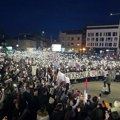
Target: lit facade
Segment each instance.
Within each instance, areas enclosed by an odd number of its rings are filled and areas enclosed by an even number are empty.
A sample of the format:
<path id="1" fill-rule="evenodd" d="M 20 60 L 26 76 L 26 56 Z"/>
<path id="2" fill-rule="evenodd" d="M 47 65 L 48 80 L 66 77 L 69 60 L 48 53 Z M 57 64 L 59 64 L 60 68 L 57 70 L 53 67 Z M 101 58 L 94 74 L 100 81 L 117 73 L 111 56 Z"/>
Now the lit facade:
<path id="1" fill-rule="evenodd" d="M 61 44 L 63 48 L 67 49 L 71 49 L 74 50 L 79 51 L 82 46 L 82 31 L 80 30 L 75 30 L 71 31 L 65 31 L 60 33 L 59 35 L 59 39 Z"/>
<path id="2" fill-rule="evenodd" d="M 87 26 L 86 33 L 86 47 L 91 48 L 98 48 L 103 49 L 101 48 L 106 49 L 118 49 L 119 47 L 119 26 L 117 25 L 104 25 L 102 26 Z"/>

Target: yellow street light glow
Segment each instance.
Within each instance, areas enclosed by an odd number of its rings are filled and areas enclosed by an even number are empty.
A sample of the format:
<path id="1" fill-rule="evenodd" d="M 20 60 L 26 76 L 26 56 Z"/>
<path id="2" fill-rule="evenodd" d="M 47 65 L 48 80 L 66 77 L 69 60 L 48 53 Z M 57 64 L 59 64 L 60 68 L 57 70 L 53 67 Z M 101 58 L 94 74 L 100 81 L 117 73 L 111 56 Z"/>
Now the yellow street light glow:
<path id="1" fill-rule="evenodd" d="M 87 50 L 85 49 L 87 48 L 83 48 L 83 51 Z"/>

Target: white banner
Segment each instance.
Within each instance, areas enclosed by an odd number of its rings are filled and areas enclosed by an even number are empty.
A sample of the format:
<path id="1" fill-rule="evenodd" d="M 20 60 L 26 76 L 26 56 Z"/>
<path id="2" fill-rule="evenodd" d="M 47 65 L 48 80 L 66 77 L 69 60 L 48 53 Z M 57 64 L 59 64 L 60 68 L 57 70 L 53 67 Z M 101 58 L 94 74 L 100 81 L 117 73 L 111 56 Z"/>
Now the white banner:
<path id="1" fill-rule="evenodd" d="M 36 71 L 37 67 L 36 66 L 32 66 L 32 74 L 33 76 L 36 75 Z"/>
<path id="2" fill-rule="evenodd" d="M 104 76 L 103 71 L 99 70 L 98 71 L 94 70 L 92 70 L 90 71 L 77 72 L 73 72 L 65 73 L 65 76 L 69 77 L 71 79 L 82 79 L 88 77 L 93 77 Z"/>

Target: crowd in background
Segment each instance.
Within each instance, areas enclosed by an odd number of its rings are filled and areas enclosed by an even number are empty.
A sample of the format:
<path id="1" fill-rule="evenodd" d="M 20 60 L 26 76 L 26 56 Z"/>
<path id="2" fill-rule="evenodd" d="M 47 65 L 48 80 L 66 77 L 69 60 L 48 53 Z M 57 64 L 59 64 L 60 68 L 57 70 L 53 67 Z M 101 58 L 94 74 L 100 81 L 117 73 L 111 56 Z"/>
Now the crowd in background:
<path id="1" fill-rule="evenodd" d="M 114 119 L 118 120 L 120 115 L 120 102 L 116 100 L 114 105 L 110 104 L 112 103 L 107 104 L 100 99 L 101 95 L 92 96 L 88 94 L 88 98 L 87 102 L 84 102 L 84 94 L 79 90 L 72 88 L 70 82 L 63 81 L 59 81 L 57 76 L 59 71 L 63 73 L 72 72 L 79 72 L 89 70 L 95 70 L 100 69 L 103 73 L 102 77 L 105 77 L 106 71 L 110 74 L 114 75 L 113 79 L 119 81 L 120 64 L 119 61 L 111 60 L 104 58 L 97 58 L 94 56 L 89 57 L 85 56 L 80 57 L 76 54 L 70 54 L 47 52 L 37 52 L 33 53 L 23 52 L 18 52 L 16 53 L 1 55 L 0 66 L 0 120 L 58 120 L 114 120 Z"/>

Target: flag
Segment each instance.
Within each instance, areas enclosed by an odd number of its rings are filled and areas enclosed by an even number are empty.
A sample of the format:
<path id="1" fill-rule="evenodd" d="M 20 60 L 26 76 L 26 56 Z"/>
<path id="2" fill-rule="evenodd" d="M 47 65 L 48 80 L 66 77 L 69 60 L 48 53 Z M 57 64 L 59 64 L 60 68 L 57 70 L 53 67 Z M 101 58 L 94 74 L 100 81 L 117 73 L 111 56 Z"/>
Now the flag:
<path id="1" fill-rule="evenodd" d="M 84 103 L 86 103 L 88 98 L 88 80 L 86 79 L 84 86 Z"/>

